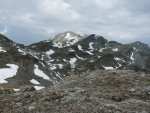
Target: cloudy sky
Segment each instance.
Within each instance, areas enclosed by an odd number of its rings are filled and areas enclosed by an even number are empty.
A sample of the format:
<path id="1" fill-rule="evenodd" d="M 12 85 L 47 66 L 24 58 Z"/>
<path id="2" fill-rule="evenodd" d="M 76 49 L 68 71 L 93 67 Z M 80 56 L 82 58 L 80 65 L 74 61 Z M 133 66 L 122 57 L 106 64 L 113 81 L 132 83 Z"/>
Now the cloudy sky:
<path id="1" fill-rule="evenodd" d="M 27 44 L 41 40 L 49 39 L 54 34 L 66 31 L 71 31 L 84 33 L 88 34 L 93 33 L 99 34 L 105 36 L 106 38 L 120 41 L 125 42 L 129 42 L 139 40 L 150 44 L 150 0 L 0 0 L 0 32 L 8 36 L 15 41 Z"/>

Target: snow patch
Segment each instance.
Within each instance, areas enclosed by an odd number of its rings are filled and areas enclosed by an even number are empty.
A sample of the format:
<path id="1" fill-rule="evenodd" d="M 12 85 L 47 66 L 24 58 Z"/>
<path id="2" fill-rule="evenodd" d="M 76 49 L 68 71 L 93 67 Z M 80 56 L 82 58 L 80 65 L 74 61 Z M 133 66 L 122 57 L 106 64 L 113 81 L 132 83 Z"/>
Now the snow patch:
<path id="1" fill-rule="evenodd" d="M 117 61 L 127 62 L 125 60 L 118 57 L 113 58 Z"/>
<path id="2" fill-rule="evenodd" d="M 134 53 L 132 51 L 130 58 L 133 63 L 135 59 L 134 58 Z"/>
<path id="3" fill-rule="evenodd" d="M 65 62 L 67 62 L 67 60 L 65 59 L 62 60 Z"/>
<path id="4" fill-rule="evenodd" d="M 120 50 L 117 48 L 113 48 L 112 51 L 114 52 L 118 52 Z"/>
<path id="5" fill-rule="evenodd" d="M 72 33 L 69 32 L 67 33 L 64 35 L 64 34 L 59 37 L 58 38 L 57 42 L 56 43 L 55 41 L 53 46 L 56 47 L 60 48 L 67 47 L 73 45 L 79 41 L 80 40 L 80 36 L 72 34 Z"/>
<path id="6" fill-rule="evenodd" d="M 101 52 L 105 51 L 103 50 L 107 48 L 102 48 L 98 51 Z"/>
<path id="7" fill-rule="evenodd" d="M 34 69 L 35 67 L 34 71 L 35 75 L 36 75 L 43 78 L 43 79 L 48 80 L 52 80 L 47 76 L 49 75 L 47 75 L 41 70 L 40 70 L 38 65 L 34 65 Z"/>
<path id="8" fill-rule="evenodd" d="M 48 67 L 52 70 L 56 70 L 57 68 L 62 69 L 63 69 L 64 65 L 62 64 L 49 64 L 50 67 Z"/>
<path id="9" fill-rule="evenodd" d="M 77 58 L 71 58 L 70 61 L 69 61 L 72 69 L 75 68 L 75 64 L 77 60 Z"/>
<path id="10" fill-rule="evenodd" d="M 62 64 L 58 64 L 56 65 L 60 68 L 58 69 L 63 69 L 63 65 Z"/>
<path id="11" fill-rule="evenodd" d="M 101 57 L 102 56 L 98 56 L 99 60 Z"/>
<path id="12" fill-rule="evenodd" d="M 77 58 L 81 60 L 86 60 L 86 59 L 77 55 L 76 56 Z"/>
<path id="13" fill-rule="evenodd" d="M 56 70 L 58 68 L 54 65 L 51 65 L 50 68 L 52 70 Z"/>
<path id="14" fill-rule="evenodd" d="M 5 50 L 1 47 L 0 48 L 0 52 L 8 52 Z"/>
<path id="15" fill-rule="evenodd" d="M 18 53 L 19 51 L 22 55 L 26 55 L 27 53 L 23 50 L 19 48 L 18 49 Z"/>
<path id="16" fill-rule="evenodd" d="M 135 51 L 132 52 L 130 57 L 131 63 L 134 63 L 135 62 L 135 58 L 134 58 L 137 51 L 139 51 L 135 48 L 137 47 L 133 47 L 133 50 Z"/>
<path id="17" fill-rule="evenodd" d="M 55 51 L 51 49 L 45 53 L 47 54 L 45 55 L 51 55 L 55 53 Z"/>
<path id="18" fill-rule="evenodd" d="M 12 89 L 16 92 L 20 91 L 20 89 L 13 88 L 15 89 Z"/>
<path id="19" fill-rule="evenodd" d="M 57 43 L 53 43 L 53 47 L 62 48 L 63 48 L 63 47 L 62 43 L 58 42 Z"/>
<path id="20" fill-rule="evenodd" d="M 46 88 L 43 86 L 35 86 L 33 87 L 37 90 L 40 90 Z"/>
<path id="21" fill-rule="evenodd" d="M 81 51 L 83 51 L 82 46 L 80 45 L 78 45 L 78 49 Z"/>
<path id="22" fill-rule="evenodd" d="M 9 64 L 5 65 L 9 67 L 7 68 L 1 68 L 0 71 L 0 83 L 9 83 L 4 79 L 10 78 L 14 76 L 15 76 L 18 71 L 18 67 L 19 68 L 17 65 L 13 64 Z"/>
<path id="23" fill-rule="evenodd" d="M 118 57 L 113 58 L 117 61 L 123 60 Z"/>
<path id="24" fill-rule="evenodd" d="M 65 42 L 67 43 L 66 46 L 69 46 L 74 44 L 79 41 L 79 37 L 77 36 L 73 36 L 69 33 L 68 32 L 64 38 L 68 41 Z"/>
<path id="25" fill-rule="evenodd" d="M 89 51 L 86 51 L 86 53 L 88 53 L 90 55 L 95 55 Z"/>
<path id="26" fill-rule="evenodd" d="M 38 55 L 40 54 L 36 52 L 35 52 L 31 50 L 26 52 L 35 58 L 38 59 L 39 59 Z"/>
<path id="27" fill-rule="evenodd" d="M 37 85 L 41 84 L 37 81 L 38 80 L 33 79 L 29 81 L 32 82 L 30 83 Z"/>
<path id="28" fill-rule="evenodd" d="M 105 70 L 113 70 L 115 68 L 111 67 L 107 67 L 103 66 Z"/>
<path id="29" fill-rule="evenodd" d="M 62 78 L 60 73 L 57 72 L 55 73 L 56 77 L 57 77 L 62 80 L 64 79 Z"/>
<path id="30" fill-rule="evenodd" d="M 119 63 L 118 64 L 119 66 L 115 68 L 117 69 L 123 66 Z"/>
<path id="31" fill-rule="evenodd" d="M 75 50 L 73 49 L 69 49 L 69 52 L 75 52 Z"/>
<path id="32" fill-rule="evenodd" d="M 95 43 L 91 42 L 89 44 L 89 49 L 94 50 L 93 44 Z"/>
<path id="33" fill-rule="evenodd" d="M 70 40 L 75 39 L 71 36 L 70 32 L 69 34 L 68 32 L 64 38 L 68 40 Z"/>

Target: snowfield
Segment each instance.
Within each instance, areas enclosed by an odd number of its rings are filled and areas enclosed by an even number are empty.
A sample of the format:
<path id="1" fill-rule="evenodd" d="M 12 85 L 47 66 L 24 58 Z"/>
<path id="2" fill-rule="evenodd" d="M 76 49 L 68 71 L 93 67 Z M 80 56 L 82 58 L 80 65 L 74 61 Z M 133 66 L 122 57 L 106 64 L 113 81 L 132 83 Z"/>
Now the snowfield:
<path id="1" fill-rule="evenodd" d="M 35 75 L 37 75 L 37 76 L 41 77 L 46 80 L 50 80 L 51 79 L 47 76 L 49 75 L 47 75 L 41 70 L 40 70 L 38 65 L 34 65 L 35 69 L 34 70 Z"/>
<path id="2" fill-rule="evenodd" d="M 37 81 L 38 80 L 33 79 L 29 81 L 32 82 L 30 83 L 37 85 L 41 84 Z"/>
<path id="3" fill-rule="evenodd" d="M 17 65 L 13 64 L 8 64 L 5 66 L 8 66 L 8 68 L 1 68 L 0 71 L 0 83 L 9 83 L 5 80 L 8 78 L 12 78 L 11 77 L 15 76 L 18 71 L 18 67 L 19 68 Z"/>

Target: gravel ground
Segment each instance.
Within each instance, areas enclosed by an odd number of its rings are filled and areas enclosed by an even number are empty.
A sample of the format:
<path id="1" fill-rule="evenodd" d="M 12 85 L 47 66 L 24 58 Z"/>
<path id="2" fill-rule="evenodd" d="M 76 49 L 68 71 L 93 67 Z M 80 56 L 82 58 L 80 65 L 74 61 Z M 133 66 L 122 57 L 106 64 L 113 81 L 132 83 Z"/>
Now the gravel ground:
<path id="1" fill-rule="evenodd" d="M 150 113 L 150 74 L 146 74 L 143 72 L 136 72 L 127 70 L 109 71 L 95 70 L 97 71 L 89 72 L 79 75 L 74 75 L 66 77 L 64 81 L 50 88 L 47 88 L 39 91 L 35 91 L 33 87 L 27 86 L 29 88 L 25 87 L 20 91 L 15 93 L 5 94 L 0 94 L 0 113 Z"/>

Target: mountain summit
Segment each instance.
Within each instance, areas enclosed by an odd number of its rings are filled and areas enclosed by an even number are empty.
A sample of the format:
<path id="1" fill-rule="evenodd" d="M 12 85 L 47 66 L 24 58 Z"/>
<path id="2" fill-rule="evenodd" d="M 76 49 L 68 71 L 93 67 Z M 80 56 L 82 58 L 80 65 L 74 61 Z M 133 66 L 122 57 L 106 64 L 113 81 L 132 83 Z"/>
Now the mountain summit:
<path id="1" fill-rule="evenodd" d="M 68 31 L 64 33 L 61 33 L 55 36 L 53 40 L 54 43 L 56 47 L 61 47 L 59 48 L 64 47 L 70 46 L 76 43 L 84 37 L 79 34 L 73 33 L 75 32 Z"/>

